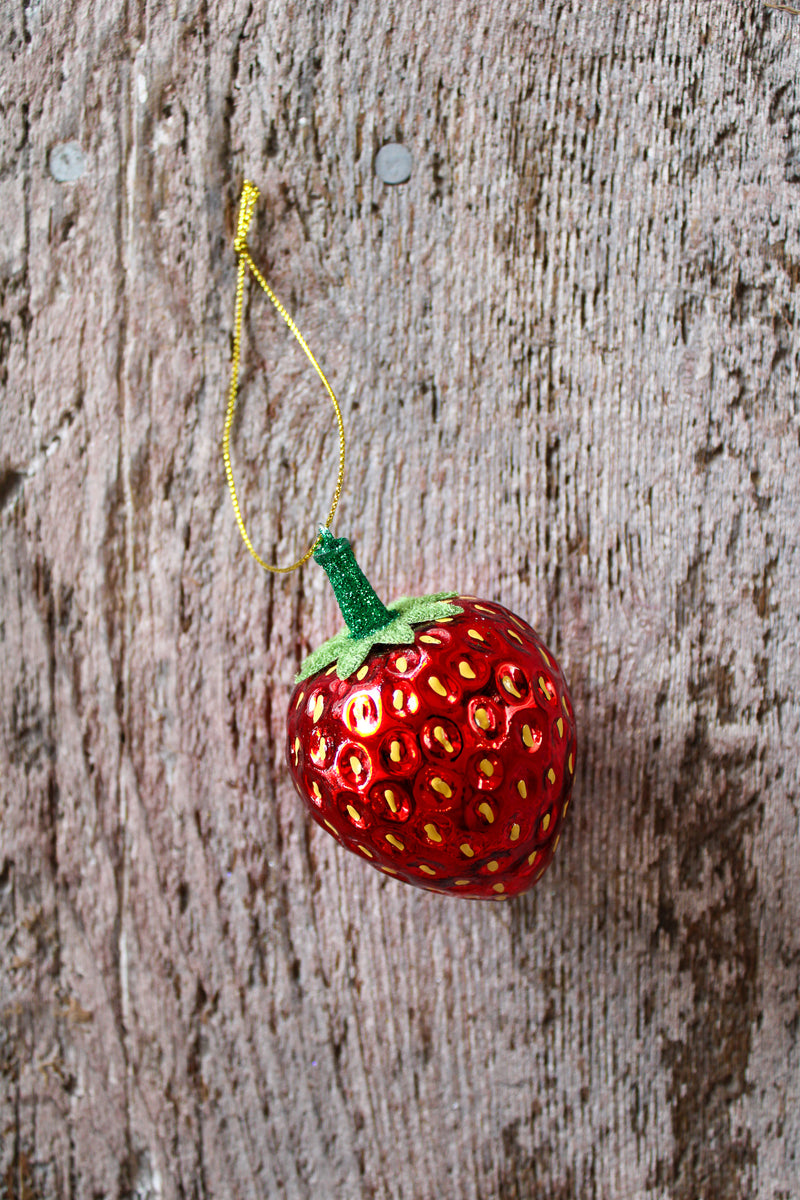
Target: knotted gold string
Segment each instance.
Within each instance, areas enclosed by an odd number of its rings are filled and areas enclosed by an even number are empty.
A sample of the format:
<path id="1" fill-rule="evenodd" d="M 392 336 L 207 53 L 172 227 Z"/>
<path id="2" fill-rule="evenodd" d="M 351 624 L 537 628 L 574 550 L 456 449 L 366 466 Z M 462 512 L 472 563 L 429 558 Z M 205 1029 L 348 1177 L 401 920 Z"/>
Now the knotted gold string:
<path id="1" fill-rule="evenodd" d="M 255 184 L 245 180 L 242 191 L 234 247 L 238 260 L 235 318 L 230 382 L 222 446 L 226 477 L 240 534 L 251 554 L 263 569 L 276 573 L 288 573 L 300 567 L 312 556 L 320 541 L 319 533 L 304 555 L 290 566 L 282 567 L 271 565 L 264 561 L 253 546 L 245 526 L 235 486 L 230 455 L 230 434 L 236 405 L 240 360 L 243 300 L 246 268 L 249 269 L 298 342 L 320 378 L 334 407 L 339 437 L 339 467 L 333 500 L 323 528 L 329 529 L 336 511 L 343 487 L 345 459 L 345 437 L 342 415 L 338 401 L 327 379 L 297 326 L 271 288 L 253 260 L 247 242 L 247 235 L 259 193 Z"/>

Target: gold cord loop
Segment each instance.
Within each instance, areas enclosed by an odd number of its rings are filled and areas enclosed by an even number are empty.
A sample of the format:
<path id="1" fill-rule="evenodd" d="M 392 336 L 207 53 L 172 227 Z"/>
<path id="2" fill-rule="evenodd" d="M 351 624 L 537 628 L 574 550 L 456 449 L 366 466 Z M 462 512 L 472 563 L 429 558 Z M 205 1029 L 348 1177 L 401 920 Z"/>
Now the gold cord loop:
<path id="1" fill-rule="evenodd" d="M 339 466 L 333 500 L 323 528 L 329 529 L 336 511 L 343 487 L 345 459 L 345 440 L 343 420 L 338 401 L 326 377 L 296 324 L 272 290 L 253 260 L 247 244 L 247 235 L 259 193 L 258 189 L 252 182 L 245 180 L 242 191 L 234 247 L 238 260 L 234 333 L 230 382 L 223 438 L 223 457 L 227 482 L 239 531 L 248 550 L 263 569 L 275 573 L 288 573 L 300 567 L 312 556 L 320 540 L 319 533 L 304 555 L 289 567 L 273 566 L 264 561 L 253 546 L 245 526 L 236 491 L 230 455 L 230 435 L 237 399 L 241 346 L 242 318 L 245 275 L 248 268 L 288 327 L 315 369 L 333 405 L 339 434 Z"/>

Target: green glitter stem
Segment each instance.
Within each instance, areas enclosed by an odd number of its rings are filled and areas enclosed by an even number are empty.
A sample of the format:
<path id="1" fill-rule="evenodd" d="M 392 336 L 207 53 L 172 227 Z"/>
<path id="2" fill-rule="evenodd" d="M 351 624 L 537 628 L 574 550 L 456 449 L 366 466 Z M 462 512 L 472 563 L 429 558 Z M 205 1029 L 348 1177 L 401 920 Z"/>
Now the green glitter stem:
<path id="1" fill-rule="evenodd" d="M 344 680 L 360 668 L 376 646 L 413 645 L 415 638 L 414 626 L 449 619 L 464 611 L 461 607 L 450 602 L 457 596 L 453 591 L 418 597 L 402 597 L 385 606 L 377 596 L 356 562 L 347 539 L 335 539 L 327 529 L 322 529 L 319 544 L 313 558 L 325 569 L 347 626 L 315 650 L 302 663 L 295 682 L 301 681 L 334 664 L 339 678 Z"/>
<path id="2" fill-rule="evenodd" d="M 319 544 L 313 558 L 326 572 L 351 638 L 358 639 L 369 637 L 389 625 L 397 615 L 390 613 L 371 586 L 355 559 L 349 541 L 344 538 L 335 538 L 328 529 L 322 529 Z"/>

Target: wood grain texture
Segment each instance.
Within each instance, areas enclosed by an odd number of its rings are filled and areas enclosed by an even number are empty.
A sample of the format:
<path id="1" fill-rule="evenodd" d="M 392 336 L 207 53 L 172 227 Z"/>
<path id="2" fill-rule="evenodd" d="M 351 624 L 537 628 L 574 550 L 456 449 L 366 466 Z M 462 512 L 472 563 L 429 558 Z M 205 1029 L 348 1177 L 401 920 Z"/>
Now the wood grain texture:
<path id="1" fill-rule="evenodd" d="M 299 4 L 190 0 L 19 0 L 0 6 L 0 560 L 0 1197 L 544 1200 L 787 1200 L 800 1194 L 799 546 L 800 20 L 751 0 L 466 0 Z M 534 894 L 506 904 L 458 903 L 400 886 L 353 860 L 305 820 L 283 764 L 283 712 L 299 657 L 338 627 L 333 601 L 319 569 L 264 579 L 237 539 L 218 449 L 230 352 L 235 266 L 230 237 L 245 173 L 264 191 L 251 244 L 339 390 L 349 434 L 348 475 L 338 523 L 383 596 L 451 587 L 498 599 L 530 619 L 562 658 L 575 698 L 582 746 L 573 815 L 556 863 Z M 336 462 L 336 437 L 320 389 L 259 296 L 250 294 L 235 464 L 253 537 L 265 554 L 288 562 L 326 511 Z M 402 139 L 415 158 L 410 183 L 390 190 L 374 176 L 374 154 L 385 139 Z M 79 181 L 60 185 L 47 172 L 50 148 L 76 139 L 88 166 Z"/>

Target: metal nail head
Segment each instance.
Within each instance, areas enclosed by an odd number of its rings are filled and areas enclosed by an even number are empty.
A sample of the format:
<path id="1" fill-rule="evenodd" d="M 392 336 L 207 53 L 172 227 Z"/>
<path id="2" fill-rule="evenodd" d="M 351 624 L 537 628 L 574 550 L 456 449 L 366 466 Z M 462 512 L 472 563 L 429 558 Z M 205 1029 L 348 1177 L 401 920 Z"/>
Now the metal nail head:
<path id="1" fill-rule="evenodd" d="M 49 169 L 52 176 L 56 181 L 62 183 L 71 182 L 79 178 L 86 171 L 86 158 L 80 145 L 77 140 L 53 146 L 49 158 Z"/>
<path id="2" fill-rule="evenodd" d="M 375 160 L 375 170 L 380 179 L 387 184 L 394 185 L 404 183 L 410 178 L 412 166 L 412 156 L 406 147 L 398 143 L 386 143 L 380 149 Z"/>

